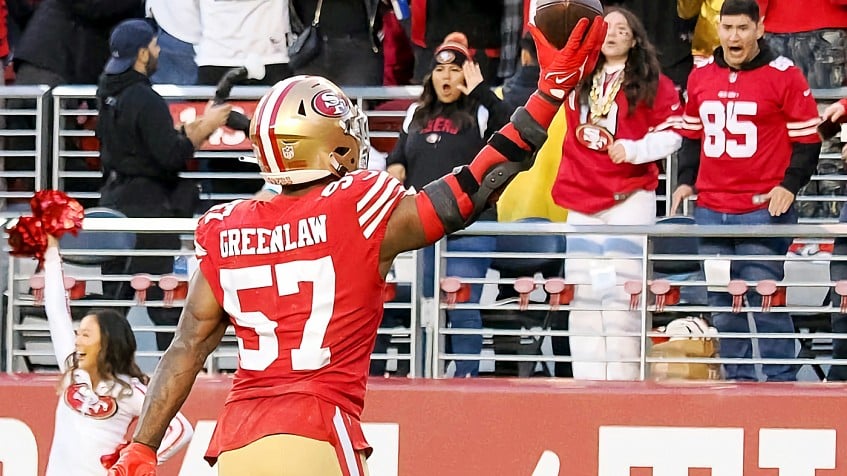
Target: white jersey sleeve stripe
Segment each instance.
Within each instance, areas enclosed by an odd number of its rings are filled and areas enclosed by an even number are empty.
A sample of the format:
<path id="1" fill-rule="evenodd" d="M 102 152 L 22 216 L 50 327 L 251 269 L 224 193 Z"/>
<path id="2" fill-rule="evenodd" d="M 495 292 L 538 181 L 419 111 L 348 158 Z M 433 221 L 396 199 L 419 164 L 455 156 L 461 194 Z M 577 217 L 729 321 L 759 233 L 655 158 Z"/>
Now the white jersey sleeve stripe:
<path id="1" fill-rule="evenodd" d="M 199 259 L 203 258 L 203 257 L 207 256 L 208 253 L 202 245 L 200 245 L 196 239 L 194 242 L 195 256 Z"/>
<path id="2" fill-rule="evenodd" d="M 379 174 L 375 183 L 369 188 L 367 192 L 357 203 L 356 209 L 357 213 L 361 212 L 362 210 L 373 197 L 381 190 L 385 183 L 391 176 L 386 173 Z"/>
<path id="3" fill-rule="evenodd" d="M 390 197 L 394 189 L 402 186 L 397 180 L 387 174 L 381 174 L 387 177 L 387 185 L 382 189 L 382 193 L 377 200 L 370 205 L 363 214 L 359 214 L 359 223 L 362 227 L 373 215 L 375 215 Z M 373 188 L 368 193 L 369 195 Z"/>
<path id="4" fill-rule="evenodd" d="M 697 116 L 693 116 L 686 114 L 682 114 L 682 118 L 685 122 L 694 123 L 698 123 L 702 122 L 700 118 Z"/>
<path id="5" fill-rule="evenodd" d="M 655 127 L 653 130 L 657 131 L 661 131 L 666 129 L 675 128 L 677 129 L 686 127 L 680 116 L 670 116 L 663 122 Z"/>
<path id="6" fill-rule="evenodd" d="M 805 129 L 811 127 L 816 127 L 820 122 L 820 118 L 814 118 L 809 120 L 800 122 L 788 122 L 786 125 L 789 130 L 795 129 Z"/>
<path id="7" fill-rule="evenodd" d="M 788 133 L 789 137 L 793 137 L 812 136 L 817 135 L 818 131 L 816 126 L 812 127 L 809 127 L 805 129 L 799 130 L 789 130 Z"/>
<path id="8" fill-rule="evenodd" d="M 394 193 L 390 200 L 382 207 L 379 213 L 375 218 L 363 231 L 363 233 L 366 239 L 371 237 L 380 223 L 384 220 L 387 213 L 393 207 L 395 202 L 407 194 L 406 190 L 398 184 L 398 186 L 394 188 Z"/>

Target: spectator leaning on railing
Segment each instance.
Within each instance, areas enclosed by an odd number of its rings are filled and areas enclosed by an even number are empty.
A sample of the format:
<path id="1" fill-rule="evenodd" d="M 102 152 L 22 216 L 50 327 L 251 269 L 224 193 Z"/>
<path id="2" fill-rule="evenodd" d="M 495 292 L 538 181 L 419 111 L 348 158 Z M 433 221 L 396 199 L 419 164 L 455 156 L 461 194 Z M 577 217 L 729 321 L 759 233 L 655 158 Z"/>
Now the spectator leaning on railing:
<path id="1" fill-rule="evenodd" d="M 176 129 L 165 100 L 152 89 L 149 76 L 155 72 L 159 51 L 156 34 L 145 20 L 128 20 L 115 27 L 110 39 L 112 55 L 100 79 L 97 92 L 99 115 L 97 136 L 100 140 L 100 154 L 105 182 L 101 190 L 100 205 L 118 210 L 129 217 L 193 217 L 199 202 L 199 190 L 195 182 L 178 177 L 195 150 L 219 127 L 225 123 L 230 109 L 229 105 L 209 106 L 204 115 L 193 122 Z M 145 273 L 166 274 L 173 271 L 173 257 L 133 257 L 127 271 L 124 257 L 103 265 L 103 274 Z M 176 234 L 139 233 L 136 240 L 136 249 L 180 250 L 180 239 Z M 176 325 L 179 310 L 149 308 L 150 317 L 157 324 Z M 104 285 L 104 291 L 119 299 L 130 299 L 133 291 L 127 286 L 112 287 Z M 164 349 L 171 338 L 169 334 L 157 333 L 160 348 Z M 147 299 L 156 300 L 161 299 L 161 289 L 150 288 Z"/>
<path id="2" fill-rule="evenodd" d="M 752 225 L 797 223 L 797 215 L 792 205 L 798 190 L 808 182 L 816 167 L 821 147 L 816 127 L 819 122 L 816 102 L 802 73 L 789 59 L 775 55 L 763 39 L 764 27 L 756 0 L 726 0 L 721 8 L 718 32 L 722 47 L 715 51 L 714 60 L 695 69 L 689 78 L 687 103 L 681 132 L 685 138 L 680 154 L 677 189 L 673 194 L 672 212 L 697 189 L 696 222 L 700 225 Z M 701 238 L 700 253 L 708 256 L 755 255 L 785 256 L 792 239 L 752 236 L 748 238 Z M 763 280 L 783 280 L 784 274 L 782 261 L 743 261 L 731 262 L 730 278 L 756 282 Z M 758 333 L 794 333 L 791 314 L 755 312 L 754 316 Z M 790 359 L 796 357 L 794 340 L 766 338 L 758 342 L 762 358 Z M 715 313 L 712 321 L 720 332 L 748 333 L 749 329 L 745 314 Z M 749 358 L 753 355 L 751 339 L 721 338 L 720 354 L 726 358 Z M 765 364 L 762 369 L 769 381 L 796 380 L 797 366 L 783 364 Z M 753 364 L 726 364 L 726 378 L 737 380 L 756 380 Z M 730 295 L 725 292 L 709 292 L 709 305 L 724 307 L 730 306 Z M 752 290 L 746 296 L 750 307 L 761 306 L 762 296 Z"/>

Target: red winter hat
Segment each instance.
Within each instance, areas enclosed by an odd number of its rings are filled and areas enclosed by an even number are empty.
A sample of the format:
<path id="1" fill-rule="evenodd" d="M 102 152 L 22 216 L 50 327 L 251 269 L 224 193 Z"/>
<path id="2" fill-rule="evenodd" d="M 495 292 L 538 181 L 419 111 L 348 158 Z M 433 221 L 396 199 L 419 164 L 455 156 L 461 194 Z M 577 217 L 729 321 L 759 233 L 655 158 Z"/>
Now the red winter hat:
<path id="1" fill-rule="evenodd" d="M 470 59 L 471 55 L 469 51 L 467 37 L 462 32 L 453 32 L 446 36 L 443 43 L 437 47 L 434 53 L 432 68 L 439 64 L 455 64 L 461 66 L 466 61 Z"/>

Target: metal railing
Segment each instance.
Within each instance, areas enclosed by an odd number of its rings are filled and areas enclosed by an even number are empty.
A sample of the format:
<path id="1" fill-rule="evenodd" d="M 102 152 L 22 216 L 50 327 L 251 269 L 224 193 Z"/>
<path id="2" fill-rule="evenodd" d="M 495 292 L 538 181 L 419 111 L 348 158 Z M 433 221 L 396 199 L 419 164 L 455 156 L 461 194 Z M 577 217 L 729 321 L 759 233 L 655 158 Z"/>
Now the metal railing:
<path id="1" fill-rule="evenodd" d="M 49 143 L 48 125 L 50 117 L 49 112 L 49 86 L 7 86 L 0 89 L 0 216 L 10 216 L 19 214 L 20 207 L 18 203 L 26 202 L 34 193 L 46 186 Z"/>
<path id="2" fill-rule="evenodd" d="M 30 279 L 36 272 L 36 263 L 33 259 L 10 257 L 4 342 L 5 352 L 5 367 L 6 372 L 27 371 L 43 367 L 54 369 L 55 363 L 45 314 L 30 287 Z M 75 256 L 190 256 L 194 254 L 189 248 L 181 250 L 109 250 L 61 249 L 66 258 L 65 275 L 85 284 L 84 294 L 70 300 L 71 313 L 77 315 L 89 308 L 112 307 L 126 310 L 144 324 L 132 326 L 139 341 L 150 334 L 175 332 L 175 326 L 153 325 L 145 315 L 146 308 L 181 308 L 185 300 L 178 298 L 171 302 L 146 300 L 142 305 L 135 299 L 119 299 L 102 296 L 102 284 L 108 282 L 122 282 L 128 285 L 133 275 L 102 275 L 98 265 L 86 266 L 69 264 Z M 422 371 L 420 326 L 415 317 L 420 315 L 417 293 L 411 293 L 411 298 L 394 300 L 385 304 L 385 308 L 408 312 L 410 322 L 408 326 L 380 329 L 378 334 L 387 336 L 384 350 L 371 356 L 373 360 L 387 361 L 389 367 L 397 367 L 401 361 L 408 367 L 410 376 L 420 376 Z M 84 222 L 84 231 L 149 233 L 158 232 L 193 235 L 196 220 L 187 219 L 86 218 Z M 233 329 L 229 327 L 222 344 L 207 360 L 206 370 L 210 372 L 234 370 L 237 346 Z M 388 281 L 392 284 L 418 289 L 417 273 L 408 272 Z M 417 253 L 406 253 L 398 257 L 397 262 L 409 269 L 417 269 Z M 140 360 L 148 358 L 158 359 L 163 352 L 154 348 L 139 346 L 138 356 Z M 161 276 L 153 275 L 150 280 L 155 284 Z M 179 276 L 180 281 L 188 281 L 188 275 Z"/>
<path id="3" fill-rule="evenodd" d="M 99 151 L 91 146 L 97 143 L 89 142 L 87 147 L 80 147 L 80 140 L 95 140 L 95 132 L 88 119 L 97 116 L 95 101 L 96 87 L 92 85 L 57 86 L 52 90 L 53 108 L 52 154 L 54 158 L 52 169 L 52 188 L 66 191 L 75 198 L 94 201 L 99 198 L 99 187 L 102 177 L 99 167 Z M 224 180 L 253 180 L 256 192 L 263 183 L 257 168 L 252 172 L 233 172 L 213 171 L 208 169 L 209 161 L 238 163 L 241 157 L 252 152 L 242 133 L 219 130 L 209 139 L 213 146 L 198 150 L 195 155 L 199 170 L 183 172 L 179 176 L 200 181 L 205 185 L 200 199 L 216 202 L 249 197 L 245 194 L 216 192 L 216 184 Z M 406 111 L 383 111 L 373 109 L 375 102 L 396 99 L 414 99 L 420 96 L 421 89 L 418 85 L 397 87 L 355 87 L 345 88 L 345 92 L 372 118 L 396 118 L 401 121 Z M 210 86 L 187 86 L 157 85 L 153 88 L 169 102 L 198 102 L 183 119 L 188 122 L 199 113 L 196 109 L 214 96 L 215 88 Z M 230 100 L 237 104 L 242 101 L 255 102 L 268 90 L 266 86 L 239 86 L 232 89 Z M 373 130 L 371 138 L 397 138 L 398 131 Z M 230 147 L 219 147 L 225 141 Z M 98 167 L 89 167 L 96 163 Z"/>
<path id="4" fill-rule="evenodd" d="M 438 319 L 430 323 L 428 334 L 433 336 L 430 365 L 434 377 L 448 376 L 449 361 L 466 360 L 486 362 L 527 362 L 545 366 L 553 362 L 574 362 L 574 357 L 539 353 L 502 355 L 487 353 L 479 355 L 449 353 L 445 351 L 445 341 L 451 335 L 483 335 L 486 341 L 501 336 L 528 338 L 563 338 L 588 336 L 623 337 L 639 338 L 642 349 L 637 360 L 627 360 L 639 364 L 640 379 L 648 378 L 650 364 L 661 362 L 688 363 L 739 364 L 845 365 L 847 361 L 837 361 L 830 358 L 755 359 L 703 358 L 676 359 L 647 357 L 651 340 L 668 336 L 654 329 L 654 319 L 661 319 L 665 316 L 700 315 L 733 310 L 701 304 L 685 304 L 658 306 L 648 291 L 653 275 L 653 265 L 660 261 L 700 261 L 713 259 L 825 264 L 825 272 L 815 279 L 796 280 L 788 277 L 777 284 L 794 291 L 826 289 L 826 295 L 834 285 L 828 274 L 830 261 L 847 261 L 845 256 L 812 255 L 764 256 L 755 255 L 709 256 L 696 252 L 689 254 L 657 254 L 652 251 L 652 244 L 656 238 L 683 238 L 720 237 L 728 238 L 775 237 L 789 237 L 806 241 L 831 240 L 847 232 L 847 224 L 756 225 L 754 233 L 749 226 L 658 225 L 654 226 L 572 226 L 550 223 L 491 223 L 479 222 L 457 235 L 496 235 L 573 236 L 577 235 L 636 236 L 645 244 L 641 254 L 617 254 L 613 257 L 576 255 L 567 253 L 510 253 L 507 249 L 481 253 L 444 251 L 443 241 L 436 245 L 436 290 L 443 275 L 443 260 L 451 258 L 478 258 L 482 257 L 584 259 L 604 260 L 615 259 L 632 259 L 641 262 L 641 287 L 643 291 L 637 306 L 630 308 L 593 307 L 577 304 L 565 304 L 558 307 L 558 312 L 579 311 L 632 311 L 639 315 L 640 331 L 636 333 L 604 332 L 598 335 L 544 328 L 540 322 L 514 330 L 490 329 L 455 329 L 447 326 L 446 312 L 451 309 L 482 310 L 484 326 L 487 312 L 551 311 L 551 306 L 542 299 L 521 307 L 515 298 L 477 303 L 448 303 L 443 293 L 429 305 Z M 750 332 L 737 334 L 716 334 L 708 336 L 718 339 L 730 337 L 737 338 L 772 339 L 778 338 L 827 340 L 847 339 L 845 335 L 828 332 L 775 334 Z M 819 304 L 786 305 L 773 307 L 770 312 L 795 314 L 801 322 L 810 314 L 827 316 L 839 311 L 838 305 L 824 304 L 825 297 L 821 297 Z M 479 278 L 459 278 L 462 283 L 512 287 L 517 279 Z M 700 277 L 680 281 L 671 279 L 674 287 L 703 289 L 716 284 Z M 746 303 L 737 311 L 743 314 L 762 311 Z M 565 273 L 565 281 L 578 286 L 585 283 L 576 283 Z M 536 287 L 542 285 L 546 276 L 535 280 Z M 526 276 L 532 277 L 536 272 L 528 268 Z M 758 283 L 746 282 L 752 288 Z"/>
<path id="5" fill-rule="evenodd" d="M 576 338 L 587 334 L 536 326 L 508 330 L 485 327 L 481 330 L 449 328 L 445 313 L 450 309 L 473 309 L 495 312 L 551 311 L 549 302 L 533 299 L 524 307 L 515 299 L 449 303 L 446 293 L 437 292 L 434 301 L 426 303 L 421 300 L 421 265 L 415 252 L 397 258 L 404 271 L 390 282 L 411 288 L 411 298 L 385 303 L 386 309 L 396 309 L 409 313 L 409 325 L 380 329 L 380 334 L 388 337 L 387 349 L 373 355 L 374 360 L 391 361 L 390 367 L 401 362 L 410 367 L 409 376 L 444 377 L 450 360 L 477 360 L 488 362 L 525 362 L 545 366 L 558 362 L 573 362 L 573 357 L 546 352 L 529 354 L 492 352 L 492 338 L 510 336 L 525 339 Z M 602 333 L 597 335 L 639 338 L 641 350 L 637 359 L 629 360 L 638 364 L 641 378 L 649 378 L 650 365 L 660 362 L 707 363 L 723 364 L 732 363 L 817 365 L 837 365 L 841 363 L 823 355 L 793 359 L 659 358 L 648 355 L 651 339 L 666 336 L 654 329 L 655 323 L 669 315 L 696 315 L 731 311 L 699 303 L 671 303 L 660 310 L 648 291 L 655 264 L 662 261 L 715 259 L 698 253 L 672 254 L 654 252 L 651 247 L 657 238 L 695 238 L 707 236 L 731 238 L 751 238 L 751 227 L 674 225 L 577 227 L 560 224 L 524 223 L 477 223 L 460 235 L 525 235 L 540 236 L 607 235 L 639 237 L 645 245 L 641 253 L 615 256 L 640 261 L 643 295 L 632 311 L 638 315 L 640 331 L 633 333 Z M 46 325 L 27 283 L 35 269 L 33 260 L 12 258 L 8 276 L 9 286 L 4 343 L 6 348 L 5 371 L 26 371 L 35 368 L 34 361 L 50 366 L 52 354 Z M 190 219 L 155 219 L 91 218 L 84 221 L 86 231 L 170 232 L 191 235 L 195 222 Z M 813 225 L 756 226 L 755 236 L 779 236 L 811 241 L 826 240 L 847 234 L 847 225 L 818 224 Z M 487 343 L 482 355 L 447 353 L 444 340 L 455 334 L 483 334 Z M 210 372 L 233 370 L 237 353 L 234 335 L 230 328 L 221 347 L 212 354 L 205 369 Z M 847 338 L 843 335 L 829 332 L 770 334 L 751 332 L 742 334 L 716 334 L 714 338 L 747 337 L 758 339 L 785 338 L 824 341 Z M 771 312 L 825 316 L 838 311 L 838 305 L 825 304 L 822 299 L 817 303 L 791 304 L 773 307 Z M 721 257 L 739 260 L 774 260 L 796 263 L 828 264 L 833 260 L 846 261 L 847 257 L 813 256 L 741 256 Z M 778 284 L 796 290 L 830 289 L 834 284 L 825 272 L 812 279 L 795 279 L 788 276 Z M 140 305 L 133 300 L 99 299 L 72 299 L 71 308 L 77 310 L 106 306 L 138 310 Z M 478 252 L 445 251 L 440 241 L 435 248 L 435 290 L 444 276 L 444 259 L 480 256 Z M 143 255 L 174 256 L 190 254 L 191 250 L 171 251 L 100 251 L 64 249 L 66 258 L 78 254 Z M 578 256 L 571 253 L 523 253 L 506 250 L 485 253 L 487 257 L 526 259 L 551 258 L 565 260 Z M 66 274 L 91 283 L 130 280 L 130 275 L 99 275 L 99 269 L 80 274 L 66 267 Z M 492 277 L 460 280 L 493 287 L 514 285 L 516 279 Z M 674 287 L 703 288 L 714 284 L 703 278 L 671 279 Z M 173 332 L 174 326 L 135 325 L 135 333 Z M 598 310 L 575 303 L 563 303 L 557 311 Z M 161 352 L 154 348 L 139 349 L 138 357 L 157 359 Z M 163 301 L 146 301 L 144 308 L 166 307 Z M 744 304 L 741 313 L 762 311 L 757 307 Z M 184 301 L 177 300 L 173 305 L 180 308 Z M 587 256 L 596 260 L 608 259 L 600 256 Z"/>
<path id="6" fill-rule="evenodd" d="M 44 137 L 51 142 L 53 157 L 50 176 L 52 188 L 64 190 L 79 199 L 89 199 L 92 204 L 99 196 L 98 188 L 102 179 L 99 169 L 99 153 L 96 148 L 95 134 L 91 121 L 97 114 L 95 103 L 96 86 L 90 85 L 72 85 L 55 87 L 48 96 L 53 98 L 52 131 Z M 242 133 L 233 133 L 229 141 L 244 146 L 239 148 L 230 147 L 216 150 L 206 147 L 195 154 L 198 168 L 180 175 L 200 181 L 204 190 L 201 198 L 212 203 L 247 197 L 244 193 L 217 192 L 218 184 L 225 180 L 239 180 L 254 184 L 257 190 L 262 183 L 257 171 L 233 172 L 209 170 L 208 164 L 213 161 L 219 164 L 226 161 L 238 162 L 241 156 L 252 153 L 248 145 L 234 136 Z M 397 130 L 381 130 L 380 119 L 402 120 L 405 110 L 377 110 L 374 106 L 385 100 L 411 100 L 420 97 L 421 86 L 397 86 L 393 87 L 349 87 L 343 89 L 369 116 L 376 128 L 372 128 L 371 137 L 375 140 L 397 138 Z M 214 94 L 214 86 L 189 86 L 155 85 L 156 91 L 171 102 L 198 102 L 195 106 L 199 107 Z M 801 216 L 802 223 L 823 223 L 836 221 L 838 216 L 833 216 L 840 208 L 845 197 L 813 193 L 811 186 L 797 199 L 801 204 L 812 202 L 831 205 L 832 212 L 820 216 Z M 660 210 L 667 207 L 670 196 L 676 185 L 675 160 L 671 157 L 662 161 L 659 190 L 657 194 Z M 232 89 L 231 101 L 257 101 L 268 88 L 263 86 L 239 86 Z M 813 90 L 814 97 L 823 105 L 847 95 L 847 88 Z M 842 182 L 847 180 L 846 174 L 812 176 L 813 183 L 828 181 Z M 821 153 L 821 160 L 840 162 L 840 154 L 833 152 Z M 224 140 L 224 131 L 218 131 L 211 140 L 218 145 Z M 183 118 L 189 121 L 196 111 Z M 52 162 L 43 159 L 43 166 Z"/>
<path id="7" fill-rule="evenodd" d="M 2 178 L 30 180 L 33 187 L 10 191 L 0 191 L 0 199 L 26 199 L 50 182 L 52 188 L 65 190 L 77 198 L 97 200 L 101 174 L 96 165 L 100 154 L 88 144 L 81 147 L 79 142 L 94 140 L 94 132 L 89 120 L 97 115 L 93 105 L 96 86 L 60 86 L 50 90 L 44 86 L 15 86 L 0 88 L 0 98 L 7 101 L 6 107 L 0 110 L 0 117 L 28 119 L 34 124 L 33 128 L 5 129 L 1 135 L 7 143 L 0 154 L 6 161 L 32 158 L 32 165 L 24 170 L 0 172 Z M 421 315 L 432 311 L 441 318 L 438 323 L 426 327 L 435 337 L 425 347 L 417 334 L 411 341 L 419 356 L 425 351 L 429 357 L 413 360 L 420 374 L 442 376 L 445 361 L 466 358 L 489 360 L 488 356 L 463 357 L 442 353 L 444 335 L 464 332 L 443 327 L 444 303 L 438 300 L 424 309 L 418 306 L 419 292 L 413 287 L 413 298 L 408 305 L 414 319 L 421 319 Z M 350 97 L 366 110 L 370 117 L 397 120 L 403 117 L 405 111 L 382 111 L 373 109 L 374 103 L 384 100 L 417 98 L 421 87 L 384 87 L 344 88 Z M 156 90 L 170 101 L 204 101 L 213 96 L 214 87 L 195 86 L 191 87 L 156 86 Z M 232 174 L 204 171 L 183 172 L 184 177 L 200 180 L 256 180 L 257 186 L 261 183 L 257 173 Z M 827 228 L 791 228 L 791 237 L 810 240 L 831 240 L 837 233 Z M 658 192 L 659 201 L 666 200 L 675 186 L 673 160 L 666 160 L 662 187 Z M 235 87 L 230 98 L 235 101 L 254 101 L 266 91 L 266 87 Z M 12 283 L 20 285 L 27 277 L 12 266 L 6 275 L 10 280 L 8 323 L 17 322 L 11 319 L 14 293 L 21 294 Z M 238 160 L 245 150 L 198 151 L 197 158 L 201 161 L 208 159 Z M 847 199 L 842 195 L 807 195 L 797 197 L 798 204 L 813 202 L 841 205 Z M 812 93 L 821 104 L 847 96 L 847 88 L 827 90 L 816 90 Z M 164 225 L 156 225 L 168 231 L 189 233 L 195 223 L 170 220 Z M 520 225 L 521 233 L 573 233 L 565 227 L 546 232 L 543 225 Z M 132 230 L 143 230 L 158 220 L 127 220 L 119 226 Z M 642 230 L 646 241 L 677 231 L 663 225 L 661 230 Z M 847 180 L 847 174 L 813 175 L 813 182 L 829 181 L 840 182 Z M 836 216 L 800 218 L 805 224 L 836 222 Z M 777 312 L 831 312 L 831 307 L 819 306 L 797 310 L 781 309 Z M 398 135 L 395 130 L 378 130 L 371 133 L 372 138 L 392 139 Z M 8 146 L 8 139 L 25 139 L 34 145 L 30 148 L 14 148 Z M 230 200 L 236 196 L 206 192 L 202 198 L 214 201 Z M 830 287 L 832 283 L 823 281 L 812 283 L 791 283 L 791 287 Z M 840 154 L 829 152 L 820 155 L 823 160 L 839 161 Z M 537 336 L 567 336 L 566 332 L 545 330 Z M 4 215 L 16 215 L 23 207 L 5 207 Z M 683 287 L 704 287 L 706 283 L 694 281 L 679 284 Z M 625 233 L 620 227 L 598 231 L 602 234 Z M 698 231 L 678 230 L 683 237 L 688 233 L 705 233 L 704 227 L 697 227 Z M 666 259 L 658 256 L 642 257 L 646 263 Z M 455 255 L 444 251 L 437 246 L 439 259 Z M 484 281 L 489 288 L 509 282 Z M 98 227 L 97 220 L 86 220 L 86 227 Z M 708 312 L 688 306 L 682 312 Z M 645 331 L 641 337 L 652 337 L 645 319 Z M 469 233 L 474 233 L 490 225 L 477 225 Z M 516 356 L 517 360 L 530 361 L 534 356 Z M 729 227 L 720 227 L 721 236 L 730 232 Z M 551 356 L 552 361 L 567 361 L 565 357 Z M 495 233 L 510 233 L 507 225 Z M 107 227 L 119 225 L 110 218 Z M 750 230 L 740 230 L 738 236 L 745 236 Z M 486 337 L 504 333 L 492 330 Z M 22 107 L 9 107 L 9 100 L 16 103 Z M 519 331 L 521 336 L 529 336 L 528 331 Z M 500 304 L 490 304 L 498 309 L 504 309 Z M 651 312 L 645 303 L 643 313 Z M 24 328 L 14 328 L 19 335 Z M 822 261 L 810 256 L 810 261 Z M 114 279 L 129 279 L 126 275 Z M 645 270 L 645 284 L 649 274 Z M 642 367 L 649 361 L 641 360 Z M 542 306 L 529 309 L 541 310 Z M 782 233 L 789 229 L 780 228 Z"/>

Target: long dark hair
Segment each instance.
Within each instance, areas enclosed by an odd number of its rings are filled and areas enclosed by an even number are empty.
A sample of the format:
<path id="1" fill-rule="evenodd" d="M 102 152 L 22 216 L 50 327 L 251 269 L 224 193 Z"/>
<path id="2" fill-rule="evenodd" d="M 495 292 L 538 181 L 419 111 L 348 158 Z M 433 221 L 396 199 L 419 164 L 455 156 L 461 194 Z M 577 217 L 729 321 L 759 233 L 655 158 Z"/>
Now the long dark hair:
<path id="1" fill-rule="evenodd" d="M 456 127 L 460 130 L 470 126 L 477 127 L 476 112 L 480 104 L 477 100 L 463 94 L 453 103 L 442 103 L 438 99 L 432 79 L 432 72 L 423 77 L 423 90 L 417 102 L 418 106 L 411 122 L 412 126 L 423 128 L 430 120 L 438 117 L 449 118 Z"/>
<path id="2" fill-rule="evenodd" d="M 621 87 L 627 99 L 628 107 L 628 115 L 633 115 L 639 102 L 643 102 L 651 108 L 656 96 L 661 68 L 655 48 L 649 40 L 645 27 L 635 14 L 625 8 L 617 7 L 612 7 L 605 10 L 606 15 L 616 11 L 623 15 L 632 31 L 635 44 L 629 51 L 624 71 L 624 78 Z M 580 97 L 582 104 L 588 104 L 588 95 L 591 85 L 582 84 L 580 88 Z M 602 70 L 605 63 L 605 58 L 601 53 L 594 70 L 587 78 L 592 78 L 594 74 Z"/>
<path id="3" fill-rule="evenodd" d="M 114 379 L 122 388 L 122 394 L 127 395 L 132 393 L 132 388 L 129 382 L 122 381 L 119 375 L 126 375 L 136 378 L 144 384 L 149 383 L 149 377 L 142 372 L 135 361 L 135 353 L 137 349 L 136 341 L 130 325 L 125 317 L 117 311 L 110 309 L 93 309 L 85 315 L 96 317 L 100 331 L 100 351 L 97 357 L 98 369 L 102 376 Z M 78 365 L 76 354 L 72 353 L 66 360 L 66 376 L 72 376 Z"/>

